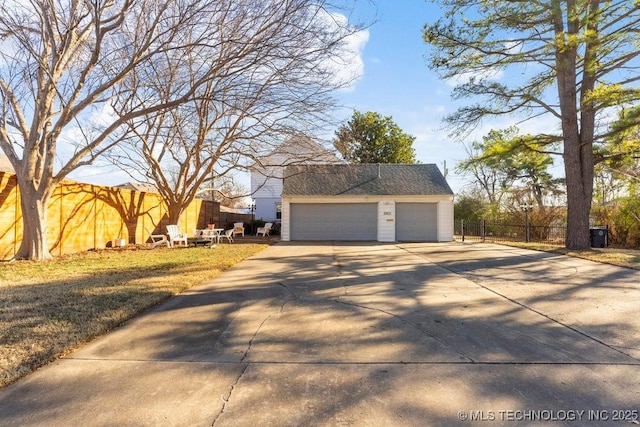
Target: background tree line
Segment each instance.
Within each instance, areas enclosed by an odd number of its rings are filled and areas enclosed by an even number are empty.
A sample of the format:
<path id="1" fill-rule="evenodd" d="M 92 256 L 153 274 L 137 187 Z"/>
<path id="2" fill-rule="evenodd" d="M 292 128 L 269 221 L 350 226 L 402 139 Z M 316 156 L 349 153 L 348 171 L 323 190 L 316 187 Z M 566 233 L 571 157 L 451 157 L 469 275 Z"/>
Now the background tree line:
<path id="1" fill-rule="evenodd" d="M 524 224 L 524 210 L 529 209 L 528 213 L 531 224 L 541 226 L 565 226 L 567 221 L 566 200 L 563 179 L 553 177 L 549 170 L 553 164 L 553 152 L 546 151 L 549 147 L 539 147 L 532 135 L 519 135 L 516 126 L 501 130 L 492 130 L 479 142 L 474 142 L 467 148 L 468 158 L 458 163 L 457 172 L 467 177 L 472 186 L 456 197 L 455 210 L 456 219 L 475 221 L 483 219 L 514 224 Z M 591 225 L 609 225 L 611 243 L 640 248 L 640 126 L 625 126 L 628 112 L 623 112 L 611 127 L 623 126 L 625 131 L 615 132 L 598 147 L 594 172 L 594 190 L 590 219 Z"/>

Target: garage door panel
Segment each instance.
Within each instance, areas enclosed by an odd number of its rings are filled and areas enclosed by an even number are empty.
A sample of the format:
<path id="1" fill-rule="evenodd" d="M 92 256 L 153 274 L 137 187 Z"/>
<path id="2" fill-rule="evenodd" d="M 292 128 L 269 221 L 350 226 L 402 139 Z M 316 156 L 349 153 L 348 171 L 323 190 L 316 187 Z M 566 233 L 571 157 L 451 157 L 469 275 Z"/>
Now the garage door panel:
<path id="1" fill-rule="evenodd" d="M 396 203 L 396 240 L 401 241 L 437 241 L 437 203 Z"/>
<path id="2" fill-rule="evenodd" d="M 291 240 L 377 240 L 377 203 L 292 203 L 290 207 Z"/>

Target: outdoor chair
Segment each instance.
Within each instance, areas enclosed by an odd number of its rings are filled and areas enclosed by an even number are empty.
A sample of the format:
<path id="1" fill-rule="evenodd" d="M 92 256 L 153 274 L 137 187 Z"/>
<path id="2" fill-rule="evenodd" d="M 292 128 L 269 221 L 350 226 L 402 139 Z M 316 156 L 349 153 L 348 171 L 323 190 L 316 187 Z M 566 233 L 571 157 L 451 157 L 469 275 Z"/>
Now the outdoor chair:
<path id="1" fill-rule="evenodd" d="M 234 228 L 225 231 L 224 234 L 220 235 L 220 238 L 226 238 L 230 244 L 233 243 Z"/>
<path id="2" fill-rule="evenodd" d="M 170 243 L 166 235 L 162 234 L 152 234 L 152 233 L 149 229 L 145 227 L 145 229 L 149 235 L 151 240 L 150 246 L 151 250 L 158 246 L 165 245 L 166 245 L 168 249 L 170 247 Z"/>
<path id="3" fill-rule="evenodd" d="M 262 234 L 263 238 L 264 237 L 268 236 L 273 225 L 273 223 L 264 223 L 266 224 L 262 227 L 258 227 L 257 229 L 256 236 Z"/>
<path id="4" fill-rule="evenodd" d="M 188 246 L 188 238 L 187 234 L 181 233 L 179 225 L 171 224 L 173 225 L 167 225 L 167 233 L 169 237 L 170 247 L 175 247 L 176 244 L 184 243 L 184 247 Z"/>
<path id="5" fill-rule="evenodd" d="M 236 222 L 238 223 L 234 223 L 233 230 L 233 235 L 234 237 L 239 234 L 241 234 L 244 238 L 244 223 L 240 222 Z"/>

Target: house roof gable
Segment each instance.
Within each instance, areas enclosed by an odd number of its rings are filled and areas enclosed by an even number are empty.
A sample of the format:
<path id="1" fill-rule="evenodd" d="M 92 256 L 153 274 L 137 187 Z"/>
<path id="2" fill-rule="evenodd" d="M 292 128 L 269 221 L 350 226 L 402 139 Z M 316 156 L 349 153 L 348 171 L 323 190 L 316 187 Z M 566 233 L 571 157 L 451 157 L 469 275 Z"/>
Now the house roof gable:
<path id="1" fill-rule="evenodd" d="M 261 158 L 258 162 L 251 166 L 252 169 L 258 169 L 271 166 L 283 167 L 292 164 L 315 163 L 344 163 L 332 151 L 324 147 L 307 136 L 298 136 L 288 140 L 277 147 L 270 153 Z"/>
<path id="2" fill-rule="evenodd" d="M 436 164 L 358 164 L 338 165 L 328 164 L 326 165 L 291 165 L 286 168 L 283 189 L 283 196 L 301 195 L 316 196 L 378 195 L 453 195 L 453 192 Z"/>

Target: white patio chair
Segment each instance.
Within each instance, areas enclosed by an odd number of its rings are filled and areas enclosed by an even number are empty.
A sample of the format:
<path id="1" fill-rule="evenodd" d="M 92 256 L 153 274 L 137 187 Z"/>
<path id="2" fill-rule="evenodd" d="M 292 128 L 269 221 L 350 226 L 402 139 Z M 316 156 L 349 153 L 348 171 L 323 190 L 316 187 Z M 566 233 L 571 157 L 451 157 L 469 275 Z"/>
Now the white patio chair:
<path id="1" fill-rule="evenodd" d="M 225 238 L 227 239 L 230 244 L 234 242 L 233 241 L 234 229 L 229 229 L 225 231 L 224 234 L 220 235 L 220 239 Z"/>
<path id="2" fill-rule="evenodd" d="M 266 224 L 262 227 L 258 227 L 257 229 L 256 236 L 262 234 L 263 237 L 265 237 L 269 234 L 271 229 L 273 225 L 273 223 L 264 223 Z"/>
<path id="3" fill-rule="evenodd" d="M 151 241 L 150 246 L 151 250 L 158 246 L 165 245 L 166 245 L 168 249 L 170 247 L 170 243 L 166 235 L 162 234 L 152 234 L 152 233 L 149 229 L 145 227 L 146 232 L 149 234 Z"/>
<path id="4" fill-rule="evenodd" d="M 244 238 L 244 223 L 240 222 L 236 222 L 238 223 L 234 223 L 233 234 L 234 237 L 239 234 L 241 234 Z"/>
<path id="5" fill-rule="evenodd" d="M 169 237 L 170 247 L 174 247 L 178 244 L 183 243 L 185 247 L 188 246 L 188 237 L 186 233 L 181 233 L 179 225 L 171 224 L 173 225 L 167 225 L 167 233 Z"/>

